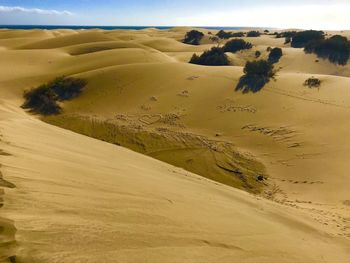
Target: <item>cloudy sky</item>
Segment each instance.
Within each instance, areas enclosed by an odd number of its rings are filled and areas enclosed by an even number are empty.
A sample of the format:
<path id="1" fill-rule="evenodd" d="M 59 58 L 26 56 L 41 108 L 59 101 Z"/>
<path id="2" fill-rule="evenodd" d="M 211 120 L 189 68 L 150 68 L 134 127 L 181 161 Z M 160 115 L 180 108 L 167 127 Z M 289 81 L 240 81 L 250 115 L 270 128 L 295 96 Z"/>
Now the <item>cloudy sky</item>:
<path id="1" fill-rule="evenodd" d="M 0 24 L 61 25 L 113 25 L 172 26 L 244 26 L 316 29 L 350 29 L 350 0 L 217 0 L 120 0 L 4 0 L 0 0 Z"/>

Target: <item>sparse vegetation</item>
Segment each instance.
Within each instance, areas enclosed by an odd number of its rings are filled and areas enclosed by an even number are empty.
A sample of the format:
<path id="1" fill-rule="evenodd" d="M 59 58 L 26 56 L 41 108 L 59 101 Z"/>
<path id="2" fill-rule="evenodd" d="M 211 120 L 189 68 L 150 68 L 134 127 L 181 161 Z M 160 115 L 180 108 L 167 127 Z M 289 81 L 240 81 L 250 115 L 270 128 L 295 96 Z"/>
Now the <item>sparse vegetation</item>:
<path id="1" fill-rule="evenodd" d="M 255 58 L 259 58 L 261 56 L 261 52 L 260 51 L 256 51 L 255 54 Z"/>
<path id="2" fill-rule="evenodd" d="M 247 33 L 247 37 L 260 37 L 261 35 L 262 34 L 258 31 L 250 31 Z"/>
<path id="3" fill-rule="evenodd" d="M 312 77 L 310 78 L 306 80 L 305 79 L 304 86 L 308 86 L 310 88 L 315 88 L 313 87 L 319 88 L 321 84 L 321 80 L 320 80 L 316 78 Z"/>
<path id="4" fill-rule="evenodd" d="M 277 47 L 275 48 L 273 48 L 270 52 L 269 56 L 268 61 L 273 64 L 278 62 L 282 56 L 283 54 L 282 49 Z"/>
<path id="5" fill-rule="evenodd" d="M 62 101 L 69 100 L 73 98 L 78 96 L 86 85 L 86 81 L 81 79 L 68 77 L 60 77 L 46 84 L 40 86 L 36 88 L 24 92 L 25 103 L 21 106 L 26 109 L 31 109 L 31 111 L 37 113 L 45 115 L 58 114 L 62 110 L 57 101 Z"/>
<path id="6" fill-rule="evenodd" d="M 308 31 L 303 31 L 295 33 L 295 34 L 292 38 L 291 42 L 291 46 L 295 48 L 302 48 L 306 46 L 309 42 L 319 40 L 323 40 L 325 37 L 325 35 L 323 31 L 307 30 Z"/>
<path id="7" fill-rule="evenodd" d="M 232 36 L 230 32 L 226 32 L 223 30 L 221 30 L 215 35 L 221 39 L 228 39 L 232 37 L 230 36 Z"/>
<path id="8" fill-rule="evenodd" d="M 338 35 L 335 35 L 328 39 L 315 40 L 310 42 L 306 44 L 305 49 L 304 49 L 306 53 L 315 53 L 319 57 L 324 59 L 328 59 L 330 62 L 341 65 L 346 65 L 350 57 L 350 43 L 346 37 Z"/>
<path id="9" fill-rule="evenodd" d="M 201 32 L 196 30 L 192 30 L 192 31 L 187 32 L 183 41 L 183 43 L 189 44 L 192 45 L 199 45 L 200 43 L 200 42 L 204 36 L 205 35 Z"/>
<path id="10" fill-rule="evenodd" d="M 256 61 L 247 62 L 245 66 L 244 71 L 245 75 L 242 76 L 236 88 L 236 92 L 241 90 L 245 93 L 250 92 L 257 92 L 261 90 L 270 80 L 274 75 L 274 66 L 269 62 L 265 60 L 260 60 Z"/>
<path id="11" fill-rule="evenodd" d="M 245 36 L 244 32 L 235 32 L 230 34 L 232 35 L 230 36 L 235 37 L 244 37 Z"/>
<path id="12" fill-rule="evenodd" d="M 220 38 L 216 36 L 210 36 L 209 38 L 212 42 L 217 43 L 221 42 L 220 41 Z"/>
<path id="13" fill-rule="evenodd" d="M 297 31 L 283 31 L 285 32 L 275 33 L 277 39 L 278 38 L 288 38 L 290 39 L 294 37 L 297 33 Z"/>
<path id="14" fill-rule="evenodd" d="M 230 64 L 227 56 L 223 50 L 223 49 L 218 47 L 214 47 L 211 49 L 206 51 L 202 54 L 199 56 L 195 54 L 192 57 L 189 63 L 194 64 L 212 66 L 223 66 L 228 65 Z"/>
<path id="15" fill-rule="evenodd" d="M 288 44 L 291 43 L 292 38 L 296 35 L 297 31 L 284 31 L 286 32 L 281 32 L 279 33 L 275 32 L 276 39 L 277 38 L 285 38 L 285 40 L 284 44 Z"/>
<path id="16" fill-rule="evenodd" d="M 252 48 L 252 44 L 243 40 L 244 39 L 235 39 L 228 41 L 223 48 L 224 52 L 230 52 L 234 53 L 241 50 L 250 49 Z"/>
<path id="17" fill-rule="evenodd" d="M 226 32 L 223 30 L 221 30 L 216 34 L 219 38 L 224 39 L 228 39 L 234 37 L 244 37 L 244 33 L 242 32 Z"/>

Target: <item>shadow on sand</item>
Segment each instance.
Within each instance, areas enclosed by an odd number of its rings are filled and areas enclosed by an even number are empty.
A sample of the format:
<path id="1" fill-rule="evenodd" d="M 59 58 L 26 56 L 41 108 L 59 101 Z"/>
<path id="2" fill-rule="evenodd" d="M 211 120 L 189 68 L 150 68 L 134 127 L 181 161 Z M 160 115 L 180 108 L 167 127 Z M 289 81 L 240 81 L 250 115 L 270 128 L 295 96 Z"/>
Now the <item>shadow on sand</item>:
<path id="1" fill-rule="evenodd" d="M 242 91 L 243 94 L 250 93 L 248 92 L 256 93 L 260 91 L 269 81 L 267 78 L 259 76 L 249 76 L 245 75 L 241 77 L 235 89 L 235 91 Z"/>

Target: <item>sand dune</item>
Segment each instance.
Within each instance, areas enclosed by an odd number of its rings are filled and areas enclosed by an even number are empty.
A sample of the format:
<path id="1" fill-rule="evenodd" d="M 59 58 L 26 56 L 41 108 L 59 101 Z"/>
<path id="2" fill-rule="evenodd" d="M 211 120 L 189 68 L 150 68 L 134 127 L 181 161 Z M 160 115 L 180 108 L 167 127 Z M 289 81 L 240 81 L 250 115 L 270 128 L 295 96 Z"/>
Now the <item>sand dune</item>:
<path id="1" fill-rule="evenodd" d="M 138 31 L 68 30 L 0 30 L 1 73 L 0 78 L 0 158 L 4 205 L 0 210 L 1 262 L 15 254 L 17 262 L 232 262 L 347 262 L 349 255 L 350 219 L 349 175 L 350 141 L 348 140 L 350 101 L 350 66 L 338 66 L 283 44 L 284 40 L 266 36 L 245 39 L 255 44 L 253 49 L 229 55 L 232 65 L 223 67 L 205 67 L 186 63 L 195 51 L 199 54 L 214 45 L 206 42 L 196 47 L 179 42 L 189 28 L 176 28 L 168 30 L 147 29 Z M 60 115 L 42 118 L 46 123 L 20 109 L 23 90 L 42 84 L 60 75 L 70 75 L 86 79 L 88 84 L 81 96 L 62 105 L 64 112 Z M 262 59 L 267 57 L 267 47 L 282 47 L 284 55 L 276 66 L 277 76 L 260 91 L 245 93 L 236 89 L 245 61 L 254 59 L 256 49 L 262 52 Z M 311 75 L 323 80 L 320 89 L 311 89 L 302 85 Z M 267 180 L 256 180 L 261 175 Z"/>
<path id="2" fill-rule="evenodd" d="M 47 125 L 20 112 L 12 107 L 5 109 L 1 107 L 2 147 L 11 156 L 1 156 L 2 170 L 6 179 L 16 184 L 17 188 L 6 189 L 5 206 L 1 210 L 3 216 L 14 220 L 17 230 L 18 249 L 16 253 L 18 262 L 105 262 L 116 261 L 139 262 L 147 258 L 154 262 L 230 262 L 239 258 L 246 262 L 317 262 L 323 259 L 327 262 L 346 262 L 349 251 L 345 241 L 323 234 L 323 225 L 314 223 L 308 215 L 296 209 L 284 207 L 231 188 L 206 180 L 201 177 L 119 147 L 95 140 Z"/>

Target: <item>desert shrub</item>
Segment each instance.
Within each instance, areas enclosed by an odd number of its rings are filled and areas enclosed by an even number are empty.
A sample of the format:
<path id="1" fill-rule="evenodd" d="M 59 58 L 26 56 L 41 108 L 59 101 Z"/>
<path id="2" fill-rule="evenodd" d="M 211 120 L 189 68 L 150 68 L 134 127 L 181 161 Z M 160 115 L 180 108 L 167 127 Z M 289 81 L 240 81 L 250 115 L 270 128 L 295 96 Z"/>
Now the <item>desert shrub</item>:
<path id="1" fill-rule="evenodd" d="M 201 32 L 196 30 L 192 30 L 192 31 L 187 32 L 183 41 L 183 43 L 194 45 L 199 45 L 200 43 L 200 42 L 204 36 L 205 35 Z"/>
<path id="2" fill-rule="evenodd" d="M 317 40 L 321 40 L 325 38 L 324 32 L 323 31 L 307 30 L 308 31 L 304 31 L 298 32 L 292 37 L 291 46 L 295 48 L 301 48 L 306 46 L 309 42 Z"/>
<path id="3" fill-rule="evenodd" d="M 231 34 L 230 32 L 226 32 L 223 30 L 221 30 L 215 35 L 221 39 L 228 39 L 233 36 Z"/>
<path id="4" fill-rule="evenodd" d="M 286 39 L 285 37 L 285 41 L 284 44 L 288 44 L 292 42 L 290 41 L 293 40 L 289 37 L 287 37 Z"/>
<path id="5" fill-rule="evenodd" d="M 256 51 L 255 54 L 255 58 L 259 58 L 261 56 L 261 52 L 260 51 Z"/>
<path id="6" fill-rule="evenodd" d="M 39 113 L 45 115 L 56 114 L 60 112 L 61 111 L 61 107 L 57 104 L 56 99 L 56 94 L 46 85 L 42 85 L 35 89 L 31 89 L 31 90 L 25 92 L 24 95 L 25 101 L 22 107 L 26 109 L 31 109 L 32 112 Z"/>
<path id="7" fill-rule="evenodd" d="M 227 56 L 224 52 L 222 48 L 214 47 L 209 50 L 205 51 L 204 53 L 199 56 L 195 54 L 192 57 L 189 63 L 194 64 L 202 65 L 215 66 L 222 66 L 229 65 L 229 61 Z"/>
<path id="8" fill-rule="evenodd" d="M 210 38 L 209 38 L 212 42 L 217 43 L 221 42 L 220 41 L 219 37 L 215 36 L 210 36 Z"/>
<path id="9" fill-rule="evenodd" d="M 288 44 L 291 43 L 292 39 L 296 34 L 298 32 L 294 31 L 284 31 L 286 32 L 275 33 L 276 38 L 285 38 L 285 40 L 284 44 Z"/>
<path id="10" fill-rule="evenodd" d="M 271 63 L 277 63 L 280 59 L 282 56 L 283 55 L 282 50 L 281 48 L 275 47 L 277 48 L 273 48 L 270 52 L 269 54 L 268 61 Z"/>
<path id="11" fill-rule="evenodd" d="M 247 37 L 258 37 L 262 34 L 258 31 L 250 31 L 247 33 Z"/>
<path id="12" fill-rule="evenodd" d="M 266 29 L 265 31 L 264 29 L 264 33 L 269 33 L 270 31 Z"/>
<path id="13" fill-rule="evenodd" d="M 273 65 L 267 61 L 265 60 L 259 60 L 257 61 L 248 61 L 245 66 L 244 71 L 245 74 L 249 76 L 262 76 L 266 78 L 270 78 L 273 77 L 274 73 L 273 72 Z"/>
<path id="14" fill-rule="evenodd" d="M 226 32 L 223 30 L 221 30 L 215 35 L 222 39 L 228 39 L 234 37 L 244 37 L 244 32 Z"/>
<path id="15" fill-rule="evenodd" d="M 62 110 L 57 101 L 69 100 L 73 98 L 78 96 L 86 85 L 86 81 L 81 79 L 68 77 L 60 77 L 46 84 L 40 86 L 36 88 L 24 92 L 24 97 L 25 101 L 22 106 L 23 108 L 27 109 L 31 109 L 32 112 L 39 113 L 44 115 L 57 114 Z"/>
<path id="16" fill-rule="evenodd" d="M 322 40 L 315 40 L 310 42 L 306 44 L 304 51 L 307 53 L 315 53 L 319 57 L 324 59 L 328 59 L 330 62 L 341 65 L 346 65 L 350 57 L 350 43 L 347 38 L 339 35 L 335 35 L 328 39 Z"/>
<path id="17" fill-rule="evenodd" d="M 230 52 L 234 53 L 238 51 L 246 49 L 250 49 L 252 48 L 252 44 L 243 40 L 244 39 L 234 39 L 229 41 L 224 45 L 223 50 L 224 48 L 224 52 Z"/>
<path id="18" fill-rule="evenodd" d="M 291 38 L 295 36 L 297 32 L 298 31 L 283 31 L 285 32 L 275 33 L 277 39 L 278 38 Z"/>
<path id="19" fill-rule="evenodd" d="M 230 36 L 235 37 L 244 37 L 245 36 L 244 32 L 235 32 L 230 34 L 232 35 Z"/>
<path id="20" fill-rule="evenodd" d="M 274 66 L 269 62 L 265 60 L 259 60 L 257 61 L 247 62 L 245 66 L 244 71 L 245 75 L 241 77 L 235 91 L 240 91 L 241 89 L 244 93 L 251 92 L 257 92 L 261 90 L 270 80 L 274 75 Z"/>
<path id="21" fill-rule="evenodd" d="M 330 36 L 330 40 L 338 41 L 342 42 L 346 42 L 348 41 L 347 37 L 339 35 L 335 35 L 331 37 Z"/>
<path id="22" fill-rule="evenodd" d="M 78 96 L 82 91 L 82 90 L 86 85 L 87 84 L 85 80 L 77 78 L 67 77 L 59 77 L 46 85 L 53 90 L 57 96 L 57 99 L 60 101 L 69 100 L 73 98 Z"/>
<path id="23" fill-rule="evenodd" d="M 308 86 L 309 88 L 318 87 L 321 85 L 321 80 L 317 79 L 317 78 L 312 77 L 310 78 L 306 80 L 305 79 L 304 86 Z"/>

